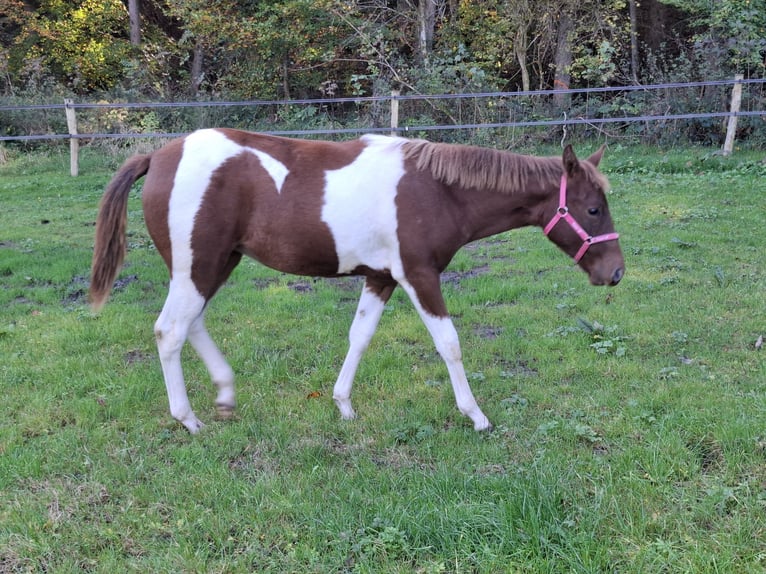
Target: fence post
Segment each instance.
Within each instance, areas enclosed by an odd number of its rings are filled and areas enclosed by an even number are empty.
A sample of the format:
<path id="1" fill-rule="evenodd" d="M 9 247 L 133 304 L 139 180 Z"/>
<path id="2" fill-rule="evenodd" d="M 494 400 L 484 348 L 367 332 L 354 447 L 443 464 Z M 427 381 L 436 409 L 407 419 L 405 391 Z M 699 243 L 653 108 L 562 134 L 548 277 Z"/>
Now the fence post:
<path id="1" fill-rule="evenodd" d="M 390 112 L 391 136 L 397 136 L 398 134 L 399 101 L 397 97 L 401 94 L 399 90 L 392 90 L 391 95 L 391 108 Z"/>
<path id="2" fill-rule="evenodd" d="M 69 99 L 65 99 L 64 102 L 68 131 L 70 136 L 77 136 L 78 132 L 75 112 L 75 108 L 73 106 L 73 100 Z M 78 176 L 79 170 L 79 138 L 73 137 L 70 140 L 70 170 L 71 176 L 75 177 Z"/>
<path id="3" fill-rule="evenodd" d="M 730 110 L 732 114 L 729 116 L 725 141 L 724 146 L 722 151 L 723 155 L 729 155 L 732 153 L 736 134 L 737 122 L 738 119 L 736 115 L 740 110 L 742 93 L 742 81 L 744 76 L 738 73 L 735 77 L 735 83 L 732 90 L 731 106 Z"/>

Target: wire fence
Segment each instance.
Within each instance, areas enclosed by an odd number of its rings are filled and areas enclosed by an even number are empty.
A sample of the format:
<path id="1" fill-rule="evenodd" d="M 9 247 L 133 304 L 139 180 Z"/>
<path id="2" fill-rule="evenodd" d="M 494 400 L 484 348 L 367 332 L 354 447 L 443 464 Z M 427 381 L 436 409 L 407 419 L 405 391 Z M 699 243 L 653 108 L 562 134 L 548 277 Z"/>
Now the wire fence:
<path id="1" fill-rule="evenodd" d="M 279 100 L 168 102 L 72 102 L 0 106 L 0 142 L 36 142 L 48 140 L 85 140 L 177 137 L 203 127 L 238 127 L 277 135 L 306 136 L 376 133 L 415 134 L 441 132 L 439 139 L 450 140 L 448 133 L 458 130 L 516 130 L 524 128 L 585 128 L 589 132 L 603 132 L 606 126 L 616 127 L 611 135 L 648 139 L 666 136 L 669 130 L 693 142 L 707 138 L 711 144 L 723 138 L 722 121 L 734 117 L 746 120 L 739 126 L 748 136 L 761 135 L 766 139 L 766 79 L 736 79 L 560 90 L 423 95 L 388 95 L 367 97 Z M 732 110 L 729 104 L 734 86 L 744 90 L 740 109 Z"/>

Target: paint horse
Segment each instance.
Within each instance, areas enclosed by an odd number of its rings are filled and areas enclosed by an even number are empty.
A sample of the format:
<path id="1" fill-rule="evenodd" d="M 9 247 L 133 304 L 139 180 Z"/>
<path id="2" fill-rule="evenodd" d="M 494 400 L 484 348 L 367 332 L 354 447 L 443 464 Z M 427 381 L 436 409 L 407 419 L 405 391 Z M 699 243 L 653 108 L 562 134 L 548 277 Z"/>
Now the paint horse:
<path id="1" fill-rule="evenodd" d="M 473 396 L 463 366 L 459 341 L 440 289 L 440 275 L 459 248 L 471 241 L 522 226 L 539 225 L 558 247 L 575 259 L 594 285 L 616 285 L 624 275 L 624 262 L 605 197 L 607 181 L 597 169 L 604 147 L 582 162 L 568 146 L 561 157 L 540 158 L 491 149 L 370 135 L 342 143 L 291 139 L 227 129 L 205 129 L 173 141 L 153 153 L 129 158 L 106 187 L 97 221 L 90 292 L 93 308 L 103 306 L 123 261 L 126 249 L 127 200 L 132 184 L 145 175 L 142 197 L 145 224 L 170 273 L 169 292 L 154 329 L 172 416 L 194 434 L 202 427 L 188 400 L 181 364 L 181 350 L 187 338 L 204 362 L 217 389 L 216 405 L 219 416 L 227 419 L 235 409 L 234 373 L 204 327 L 204 313 L 208 303 L 245 254 L 284 273 L 328 277 L 363 275 L 365 282 L 349 334 L 349 347 L 332 394 L 343 419 L 356 417 L 349 398 L 358 364 L 375 331 L 385 305 L 397 285 L 403 287 L 428 330 L 448 370 L 458 409 L 472 421 L 476 431 L 492 428 Z"/>

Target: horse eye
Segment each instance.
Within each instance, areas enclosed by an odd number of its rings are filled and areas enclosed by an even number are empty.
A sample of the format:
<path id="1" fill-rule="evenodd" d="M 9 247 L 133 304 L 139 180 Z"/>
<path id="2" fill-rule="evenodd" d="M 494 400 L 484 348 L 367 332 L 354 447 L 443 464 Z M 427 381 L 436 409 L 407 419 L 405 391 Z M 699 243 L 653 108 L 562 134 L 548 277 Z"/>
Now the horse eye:
<path id="1" fill-rule="evenodd" d="M 596 207 L 592 207 L 588 209 L 588 214 L 594 216 L 598 215 L 600 213 L 600 209 Z"/>

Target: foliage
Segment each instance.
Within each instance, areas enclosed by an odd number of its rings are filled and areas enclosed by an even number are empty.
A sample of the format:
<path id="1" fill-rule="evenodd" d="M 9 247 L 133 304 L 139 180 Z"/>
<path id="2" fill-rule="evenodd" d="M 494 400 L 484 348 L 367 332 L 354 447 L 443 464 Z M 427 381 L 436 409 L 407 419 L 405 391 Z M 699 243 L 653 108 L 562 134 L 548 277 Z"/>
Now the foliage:
<path id="1" fill-rule="evenodd" d="M 94 102 L 265 100 L 375 96 L 387 96 L 395 89 L 404 94 L 454 94 L 553 88 L 560 62 L 572 62 L 565 67 L 570 87 L 616 86 L 638 82 L 645 84 L 728 78 L 735 72 L 763 78 L 766 41 L 766 0 L 662 0 L 672 6 L 661 25 L 674 33 L 650 49 L 639 36 L 639 70 L 631 70 L 631 29 L 643 35 L 647 22 L 630 22 L 628 0 L 528 0 L 434 1 L 433 43 L 424 54 L 418 40 L 425 23 L 415 1 L 354 0 L 182 1 L 142 0 L 142 41 L 138 47 L 128 42 L 128 17 L 123 1 L 45 0 L 36 3 L 0 0 L 0 106 L 58 102 L 68 97 Z M 565 106 L 558 98 L 496 98 L 485 100 L 422 100 L 401 102 L 401 125 L 481 124 L 566 117 L 657 116 L 726 109 L 730 92 L 725 87 L 700 90 L 609 93 L 567 97 Z M 215 124 L 263 130 L 323 127 L 387 127 L 389 109 L 383 101 L 357 102 L 243 108 L 136 110 L 78 115 L 84 131 L 149 132 L 153 130 L 177 133 Z M 711 146 L 722 142 L 725 126 L 719 119 L 666 122 L 632 122 L 601 129 L 595 126 L 570 127 L 568 133 L 598 133 L 664 144 L 678 139 Z M 8 111 L 0 116 L 0 132 L 5 135 L 63 133 L 58 115 Z M 757 118 L 741 118 L 738 136 L 755 144 L 766 140 L 766 129 Z M 743 109 L 763 109 L 764 93 L 752 87 L 744 96 Z M 526 130 L 523 139 L 560 140 L 559 130 Z M 463 132 L 438 134 L 441 139 L 463 139 Z M 568 35 L 559 35 L 565 20 L 573 22 Z M 638 4 L 649 10 L 661 0 L 645 0 Z"/>
<path id="2" fill-rule="evenodd" d="M 459 4 L 459 8 L 454 27 L 449 32 L 455 37 L 449 39 L 450 43 L 456 43 L 471 54 L 476 66 L 486 74 L 501 77 L 509 75 L 514 62 L 513 49 L 514 35 L 512 13 L 504 0 L 492 0 L 485 2 L 472 2 L 468 0 L 462 0 Z"/>
<path id="3" fill-rule="evenodd" d="M 44 0 L 36 12 L 28 17 L 21 32 L 15 41 L 14 62 L 21 75 L 29 77 L 37 66 L 45 67 L 53 76 L 66 81 L 76 92 L 85 93 L 112 88 L 122 73 L 121 61 L 129 55 L 129 43 L 123 36 L 127 23 L 127 14 L 123 5 L 119 0 L 82 0 L 73 3 L 60 0 Z"/>
<path id="4" fill-rule="evenodd" d="M 766 0 L 719 0 L 715 2 L 704 0 L 661 0 L 665 3 L 688 11 L 694 16 L 698 31 L 694 37 L 695 49 L 704 52 L 714 66 L 722 64 L 732 72 L 745 73 L 749 76 L 762 76 L 764 71 L 764 57 L 766 53 Z"/>
<path id="5" fill-rule="evenodd" d="M 208 89 L 239 99 L 263 99 L 299 97 L 317 93 L 323 75 L 315 73 L 314 69 L 323 69 L 331 61 L 339 44 L 338 29 L 328 11 L 329 5 L 327 1 L 293 0 L 285 2 L 263 2 L 245 6 L 235 3 L 188 0 L 174 3 L 170 9 L 173 16 L 184 23 L 185 31 L 179 44 L 202 49 L 208 63 L 205 83 Z"/>
<path id="6" fill-rule="evenodd" d="M 547 0 L 533 3 L 528 0 L 436 1 L 431 52 L 421 55 L 418 38 L 425 25 L 416 2 L 321 0 L 235 2 L 188 0 L 166 3 L 150 0 L 142 3 L 142 45 L 135 47 L 128 42 L 128 17 L 123 1 L 43 0 L 35 5 L 15 0 L 0 0 L 0 38 L 0 82 L 6 94 L 41 88 L 51 81 L 74 93 L 110 100 L 117 97 L 174 99 L 189 93 L 202 98 L 258 99 L 377 95 L 396 89 L 453 92 L 465 90 L 551 88 L 557 55 L 562 48 L 557 34 L 564 14 L 574 22 L 568 39 L 573 87 L 633 82 L 628 67 L 631 27 L 626 0 Z M 660 59 L 665 70 L 673 67 L 676 59 L 692 60 L 694 51 L 707 55 L 707 65 L 690 71 L 689 81 L 714 71 L 746 71 L 750 76 L 763 74 L 765 0 L 726 0 L 718 3 L 693 0 L 662 0 L 682 10 L 680 20 L 665 23 L 669 30 L 690 16 L 697 35 L 681 54 L 658 47 L 653 54 L 644 53 L 639 78 L 650 72 L 649 58 Z"/>

